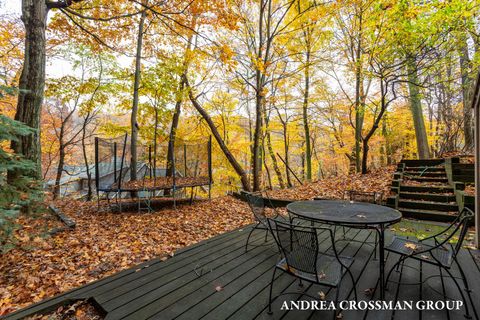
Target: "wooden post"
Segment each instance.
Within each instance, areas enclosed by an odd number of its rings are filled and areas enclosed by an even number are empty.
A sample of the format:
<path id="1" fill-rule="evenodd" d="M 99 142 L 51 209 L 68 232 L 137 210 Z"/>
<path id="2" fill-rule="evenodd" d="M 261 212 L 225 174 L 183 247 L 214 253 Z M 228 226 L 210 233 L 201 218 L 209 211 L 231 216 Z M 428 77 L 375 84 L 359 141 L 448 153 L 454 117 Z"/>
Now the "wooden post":
<path id="1" fill-rule="evenodd" d="M 184 145 L 184 151 L 183 149 L 184 157 L 184 177 L 187 177 L 187 147 L 185 143 Z"/>
<path id="2" fill-rule="evenodd" d="M 114 174 L 114 183 L 117 182 L 117 142 L 114 142 L 113 151 L 113 164 L 114 170 L 113 168 Z"/>
<path id="3" fill-rule="evenodd" d="M 209 184 L 209 199 L 211 199 L 211 196 L 212 180 L 212 137 L 210 134 L 208 142 L 208 166 Z"/>
<path id="4" fill-rule="evenodd" d="M 122 188 L 121 187 L 121 182 L 123 174 L 123 167 L 125 158 L 126 148 L 128 136 L 128 134 L 125 134 L 124 142 L 123 146 L 121 162 L 120 170 L 120 174 L 118 182 L 118 189 Z"/>
<path id="5" fill-rule="evenodd" d="M 480 246 L 480 186 L 480 73 L 479 71 L 477 78 L 475 89 L 472 100 L 472 107 L 474 108 L 475 132 L 474 137 L 475 135 L 475 245 L 478 249 Z"/>
<path id="6" fill-rule="evenodd" d="M 97 196 L 97 199 L 99 199 L 99 178 L 100 180 L 99 173 L 99 154 L 98 156 L 99 149 L 98 151 L 99 143 L 99 138 L 97 137 L 96 136 L 94 141 L 95 145 L 95 184 Z"/>

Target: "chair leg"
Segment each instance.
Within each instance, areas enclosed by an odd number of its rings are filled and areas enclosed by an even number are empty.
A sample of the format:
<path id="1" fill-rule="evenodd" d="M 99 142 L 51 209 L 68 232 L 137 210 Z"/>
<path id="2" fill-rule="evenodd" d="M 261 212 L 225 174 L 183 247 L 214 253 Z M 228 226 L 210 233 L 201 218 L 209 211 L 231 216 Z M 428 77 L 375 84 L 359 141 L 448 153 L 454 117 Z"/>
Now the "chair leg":
<path id="1" fill-rule="evenodd" d="M 466 313 L 464 314 L 465 318 L 470 319 L 472 318 L 469 312 L 467 301 L 466 301 L 464 293 L 455 277 L 453 275 L 448 268 L 443 268 L 448 274 L 454 282 L 460 293 L 464 304 Z"/>
<path id="2" fill-rule="evenodd" d="M 465 290 L 469 293 L 471 292 L 471 289 L 470 289 L 464 272 L 463 269 L 455 257 L 454 260 L 460 272 L 462 279 L 463 282 L 465 286 Z"/>
<path id="3" fill-rule="evenodd" d="M 265 230 L 265 235 L 264 242 L 267 242 L 268 234 L 268 229 Z"/>
<path id="4" fill-rule="evenodd" d="M 339 297 L 339 293 L 341 286 L 342 280 L 343 282 L 343 277 L 342 277 L 339 282 L 338 285 L 335 290 L 335 306 L 338 306 Z M 336 320 L 337 318 L 337 310 L 334 309 L 333 316 L 333 320 Z M 348 272 L 348 269 L 347 270 Z"/>
<path id="5" fill-rule="evenodd" d="M 304 286 L 301 278 L 297 278 L 299 279 L 299 287 L 303 287 Z"/>
<path id="6" fill-rule="evenodd" d="M 473 307 L 474 305 L 471 294 L 472 291 L 469 286 L 464 272 L 463 269 L 456 258 L 455 256 L 454 260 L 458 267 L 465 287 L 465 290 L 467 293 L 470 303 L 471 303 Z M 478 320 L 478 315 L 476 310 L 475 309 L 473 310 L 476 317 Z"/>
<path id="7" fill-rule="evenodd" d="M 405 256 L 401 256 L 397 262 L 393 265 L 388 273 L 384 283 L 385 283 L 385 289 L 387 289 L 388 285 L 389 279 L 393 271 L 394 270 L 398 270 L 398 268 L 400 265 L 406 258 Z"/>
<path id="8" fill-rule="evenodd" d="M 261 224 L 259 223 L 257 223 L 251 230 L 249 233 L 249 235 L 248 235 L 245 247 L 245 252 L 249 251 L 248 250 L 248 246 L 249 240 L 254 230 L 258 228 L 257 227 Z"/>
<path id="9" fill-rule="evenodd" d="M 270 285 L 269 296 L 269 300 L 268 311 L 267 313 L 271 315 L 272 314 L 273 314 L 271 307 L 272 299 L 273 283 L 275 278 L 276 270 L 278 268 L 274 267 L 274 269 Z"/>
<path id="10" fill-rule="evenodd" d="M 375 238 L 374 243 L 375 241 L 374 250 L 374 258 L 372 259 L 377 260 L 377 255 L 378 239 L 378 233 L 377 231 L 373 232 L 375 233 Z"/>
<path id="11" fill-rule="evenodd" d="M 349 270 L 351 269 L 347 269 L 347 271 L 352 281 L 354 293 L 355 301 L 359 302 L 358 301 L 357 290 L 357 284 L 351 271 Z"/>

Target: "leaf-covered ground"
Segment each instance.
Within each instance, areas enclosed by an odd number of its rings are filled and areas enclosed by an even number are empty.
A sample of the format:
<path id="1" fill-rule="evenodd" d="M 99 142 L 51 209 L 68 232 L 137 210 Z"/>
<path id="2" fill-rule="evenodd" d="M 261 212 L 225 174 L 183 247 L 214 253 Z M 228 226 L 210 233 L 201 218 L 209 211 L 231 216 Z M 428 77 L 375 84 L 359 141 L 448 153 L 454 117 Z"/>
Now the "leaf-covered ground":
<path id="1" fill-rule="evenodd" d="M 383 192 L 385 199 L 389 194 L 395 166 L 390 166 L 374 170 L 364 175 L 360 174 L 346 175 L 341 175 L 320 180 L 315 182 L 307 183 L 301 186 L 281 190 L 269 191 L 268 195 L 273 198 L 281 199 L 302 200 L 307 200 L 316 197 L 333 198 L 339 199 L 343 198 L 346 190 L 354 190 L 366 192 Z"/>
<path id="2" fill-rule="evenodd" d="M 223 197 L 200 202 L 191 205 L 181 205 L 175 210 L 167 208 L 151 213 L 111 213 L 99 212 L 96 203 L 88 203 L 70 200 L 56 204 L 62 211 L 76 221 L 76 229 L 63 232 L 51 237 L 27 236 L 42 228 L 39 220 L 22 219 L 21 224 L 26 227 L 16 235 L 20 246 L 1 256 L 0 263 L 0 315 L 8 313 L 32 303 L 41 300 L 114 273 L 155 257 L 173 253 L 175 250 L 253 222 L 251 214 L 246 204 L 232 197 Z"/>

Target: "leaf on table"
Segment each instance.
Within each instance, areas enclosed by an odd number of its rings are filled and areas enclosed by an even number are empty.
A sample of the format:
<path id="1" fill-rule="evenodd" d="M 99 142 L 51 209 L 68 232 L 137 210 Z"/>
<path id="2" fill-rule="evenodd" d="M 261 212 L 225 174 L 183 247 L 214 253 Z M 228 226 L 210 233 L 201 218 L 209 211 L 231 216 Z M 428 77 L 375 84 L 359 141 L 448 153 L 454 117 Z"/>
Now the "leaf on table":
<path id="1" fill-rule="evenodd" d="M 321 281 L 322 280 L 326 278 L 326 274 L 322 271 L 319 273 L 318 272 L 318 277 Z"/>
<path id="2" fill-rule="evenodd" d="M 218 293 L 219 292 L 223 290 L 224 288 L 221 286 L 216 286 L 215 289 Z"/>
<path id="3" fill-rule="evenodd" d="M 430 260 L 430 257 L 427 255 L 421 255 L 421 258 L 426 260 Z"/>

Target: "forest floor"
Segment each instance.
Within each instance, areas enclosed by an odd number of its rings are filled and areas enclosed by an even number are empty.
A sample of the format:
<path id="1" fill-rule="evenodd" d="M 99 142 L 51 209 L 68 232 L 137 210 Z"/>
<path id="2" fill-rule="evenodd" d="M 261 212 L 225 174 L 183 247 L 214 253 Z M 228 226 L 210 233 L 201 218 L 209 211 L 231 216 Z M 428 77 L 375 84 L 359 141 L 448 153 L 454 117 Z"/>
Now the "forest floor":
<path id="1" fill-rule="evenodd" d="M 47 214 L 37 219 L 23 217 L 17 222 L 24 227 L 16 232 L 17 247 L 2 255 L 0 261 L 0 315 L 4 315 L 20 308 L 112 274 L 156 257 L 165 257 L 172 255 L 178 249 L 252 223 L 253 219 L 247 204 L 231 196 L 225 196 L 206 201 L 199 201 L 191 205 L 186 204 L 177 206 L 177 211 L 170 206 L 150 213 L 110 213 L 104 206 L 98 209 L 96 202 L 85 202 L 70 200 L 58 201 L 54 204 L 65 214 L 76 221 L 76 227 L 69 231 L 64 231 L 51 236 L 45 236 L 45 231 L 62 225 L 52 216 Z M 335 198 L 342 198 L 345 190 L 354 189 L 365 191 L 378 191 L 388 193 L 394 168 L 391 167 L 377 170 L 364 176 L 358 174 L 347 176 L 333 177 L 285 190 L 270 191 L 269 195 L 276 198 L 295 199 L 310 199 L 316 196 Z M 397 226 L 397 231 L 424 234 L 430 230 L 414 230 L 408 226 Z M 74 308 L 74 315 L 91 313 L 84 310 L 83 308 Z M 72 309 L 66 308 L 59 313 L 72 313 Z"/>
<path id="2" fill-rule="evenodd" d="M 379 192 L 383 193 L 383 198 L 386 199 L 390 193 L 390 189 L 396 166 L 388 166 L 373 170 L 365 175 L 359 173 L 347 175 L 345 174 L 330 177 L 320 180 L 291 188 L 269 191 L 268 196 L 272 198 L 296 200 L 307 200 L 316 197 L 338 199 L 342 199 L 346 190 L 353 190 L 365 192 Z"/>

